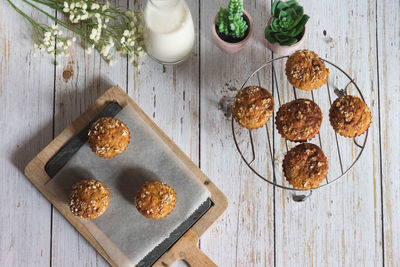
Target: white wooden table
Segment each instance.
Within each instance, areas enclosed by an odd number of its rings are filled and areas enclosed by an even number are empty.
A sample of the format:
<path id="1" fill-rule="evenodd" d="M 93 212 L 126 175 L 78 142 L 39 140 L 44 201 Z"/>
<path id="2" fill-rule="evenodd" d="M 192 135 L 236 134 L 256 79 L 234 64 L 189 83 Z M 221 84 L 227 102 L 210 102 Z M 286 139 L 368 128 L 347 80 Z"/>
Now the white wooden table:
<path id="1" fill-rule="evenodd" d="M 309 29 L 304 47 L 316 51 L 320 56 L 338 64 L 354 78 L 360 87 L 373 114 L 366 150 L 353 170 L 339 182 L 316 191 L 310 199 L 303 203 L 292 202 L 290 193 L 267 184 L 253 174 L 242 161 L 233 144 L 230 121 L 219 108 L 221 98 L 233 96 L 232 87 L 239 88 L 250 72 L 274 56 L 264 45 L 263 29 L 270 13 L 271 1 L 246 0 L 244 6 L 254 19 L 254 35 L 243 51 L 235 55 L 223 54 L 212 41 L 211 28 L 213 18 L 221 5 L 226 5 L 228 1 L 188 1 L 196 27 L 197 41 L 191 57 L 181 65 L 166 68 L 144 57 L 141 61 L 137 70 L 122 57 L 115 66 L 108 66 L 96 53 L 88 55 L 78 45 L 71 50 L 71 58 L 59 59 L 60 65 L 55 67 L 52 57 L 42 52 L 33 58 L 29 24 L 16 13 L 5 0 L 0 0 L 0 174 L 0 266 L 107 266 L 106 262 L 69 224 L 29 182 L 22 173 L 23 168 L 34 156 L 109 87 L 116 84 L 125 89 L 144 110 L 213 181 L 229 198 L 229 207 L 222 217 L 201 237 L 200 247 L 220 266 L 400 266 L 400 70 L 400 4 L 398 0 L 321 1 L 317 0 L 301 1 L 311 18 L 308 24 Z M 143 9 L 144 1 L 121 1 L 117 4 Z M 16 4 L 40 20 L 41 15 L 16 0 Z"/>

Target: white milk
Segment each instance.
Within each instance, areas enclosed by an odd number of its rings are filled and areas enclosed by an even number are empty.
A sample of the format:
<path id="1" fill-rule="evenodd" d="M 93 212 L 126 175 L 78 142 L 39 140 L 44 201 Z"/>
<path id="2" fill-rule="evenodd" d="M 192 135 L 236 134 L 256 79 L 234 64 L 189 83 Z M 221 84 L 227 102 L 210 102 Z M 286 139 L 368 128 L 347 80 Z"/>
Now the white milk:
<path id="1" fill-rule="evenodd" d="M 192 50 L 194 43 L 194 27 L 190 11 L 187 6 L 184 0 L 149 0 L 145 9 L 144 16 L 146 24 L 144 36 L 145 40 L 145 45 L 147 53 L 155 59 L 164 63 L 173 63 L 184 59 Z"/>

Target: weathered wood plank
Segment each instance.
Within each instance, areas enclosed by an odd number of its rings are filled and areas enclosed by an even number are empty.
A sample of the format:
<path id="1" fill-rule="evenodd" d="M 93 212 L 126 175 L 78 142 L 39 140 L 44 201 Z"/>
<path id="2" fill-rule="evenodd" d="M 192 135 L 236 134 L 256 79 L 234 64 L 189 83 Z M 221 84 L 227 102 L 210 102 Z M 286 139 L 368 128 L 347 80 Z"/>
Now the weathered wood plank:
<path id="1" fill-rule="evenodd" d="M 198 97 L 199 93 L 199 64 L 198 39 L 199 35 L 198 18 L 198 11 L 199 9 L 197 1 L 187 1 L 189 6 L 195 27 L 196 37 L 195 46 L 189 58 L 184 62 L 175 66 L 164 66 L 147 57 L 140 58 L 140 68 L 135 68 L 131 65 L 128 66 L 128 93 L 141 107 L 173 140 L 194 162 L 198 162 L 199 146 L 199 101 Z M 130 6 L 134 6 L 135 10 L 143 10 L 147 1 L 138 2 L 130 1 Z"/>
<path id="2" fill-rule="evenodd" d="M 200 87 L 201 103 L 201 168 L 217 185 L 228 197 L 229 205 L 227 210 L 219 221 L 214 224 L 209 231 L 205 233 L 201 240 L 201 247 L 218 266 L 272 266 L 274 261 L 273 212 L 273 187 L 255 176 L 242 161 L 233 141 L 230 117 L 226 108 L 232 98 L 250 73 L 265 62 L 270 57 L 263 43 L 263 29 L 265 22 L 260 18 L 265 18 L 269 8 L 270 2 L 252 1 L 244 1 L 244 8 L 254 19 L 254 35 L 242 51 L 234 55 L 229 55 L 221 52 L 213 40 L 211 28 L 215 16 L 220 6 L 226 6 L 228 1 L 217 1 L 209 2 L 203 1 L 200 6 L 201 14 L 201 37 L 200 41 L 201 51 Z M 258 150 L 261 155 L 266 152 L 267 145 L 257 145 Z M 242 130 L 241 137 L 245 140 L 247 132 Z M 268 173 L 266 166 L 261 169 Z M 267 77 L 260 77 L 264 81 Z M 255 136 L 259 132 L 255 131 Z"/>
<path id="3" fill-rule="evenodd" d="M 34 57 L 30 37 L 31 25 L 17 13 L 6 0 L 1 0 L 0 7 L 0 125 L 2 132 L 0 143 L 2 150 L 0 158 L 0 174 L 1 178 L 0 195 L 1 214 L 0 219 L 0 266 L 49 266 L 50 260 L 50 222 L 51 207 L 47 201 L 31 184 L 24 176 L 22 172 L 25 166 L 52 138 L 52 125 L 54 66 L 51 57 L 45 53 L 38 53 L 38 57 Z M 15 1 L 18 7 L 34 17 L 40 18 L 39 14 L 19 1 Z M 39 19 L 40 23 L 47 20 Z"/>
<path id="4" fill-rule="evenodd" d="M 380 114 L 381 139 L 382 165 L 381 165 L 382 177 L 383 224 L 384 234 L 384 261 L 386 266 L 400 266 L 400 217 L 398 211 L 400 207 L 399 198 L 400 200 L 400 168 L 397 161 L 400 157 L 400 138 L 399 134 L 400 124 L 400 69 L 399 65 L 400 59 L 400 1 L 383 1 L 377 3 L 377 37 L 379 61 L 378 60 L 379 72 L 379 92 Z"/>
<path id="5" fill-rule="evenodd" d="M 367 145 L 360 160 L 349 174 L 336 183 L 314 191 L 313 195 L 304 203 L 293 202 L 289 192 L 278 190 L 276 196 L 276 266 L 378 266 L 382 264 L 380 192 L 379 155 L 379 133 L 378 120 L 376 118 L 370 129 Z M 376 71 L 375 18 L 375 1 L 336 2 L 302 1 L 306 12 L 311 18 L 308 24 L 309 30 L 304 47 L 316 51 L 321 57 L 326 58 L 340 66 L 353 77 L 359 86 L 374 117 L 378 116 Z M 341 147 L 342 160 L 346 164 L 354 160 L 356 147 L 348 140 L 338 136 Z M 322 136 L 323 148 L 329 159 L 335 158 L 336 144 L 332 135 Z M 322 129 L 330 127 L 328 116 L 329 105 L 325 104 L 320 107 L 325 112 Z M 343 80 L 331 76 L 331 86 L 344 87 Z M 315 93 L 317 101 L 327 97 L 324 86 Z M 331 160 L 329 174 L 338 173 L 339 165 Z M 308 94 L 297 90 L 299 98 Z M 340 11 L 335 16 L 331 15 L 334 10 Z M 354 87 L 349 92 L 355 94 Z M 332 100 L 337 97 L 331 93 Z M 312 142 L 318 144 L 318 138 Z M 333 67 L 328 67 L 333 71 Z"/>
<path id="6" fill-rule="evenodd" d="M 55 84 L 55 102 L 54 127 L 56 136 L 87 108 L 97 98 L 109 88 L 116 84 L 125 89 L 127 80 L 126 76 L 127 70 L 126 57 L 118 57 L 118 62 L 112 66 L 108 65 L 100 56 L 97 51 L 87 54 L 77 41 L 70 50 L 70 57 L 66 58 L 58 58 L 59 65 L 56 69 Z M 107 262 L 94 249 L 69 223 L 55 208 L 53 208 L 52 227 L 52 266 L 108 266 Z M 118 6 L 126 6 L 128 1 L 123 0 L 119 1 L 112 1 L 111 4 Z"/>
<path id="7" fill-rule="evenodd" d="M 154 121 L 195 163 L 199 163 L 199 44 L 199 5 L 198 1 L 187 1 L 191 13 L 195 28 L 196 37 L 195 46 L 189 58 L 184 62 L 175 66 L 163 66 L 148 57 L 142 57 L 140 60 L 140 67 L 135 69 L 133 65 L 128 65 L 128 93 L 135 101 Z M 143 10 L 147 1 L 134 1 L 130 0 L 128 5 L 136 10 Z M 184 261 L 179 261 L 173 266 L 185 266 Z"/>

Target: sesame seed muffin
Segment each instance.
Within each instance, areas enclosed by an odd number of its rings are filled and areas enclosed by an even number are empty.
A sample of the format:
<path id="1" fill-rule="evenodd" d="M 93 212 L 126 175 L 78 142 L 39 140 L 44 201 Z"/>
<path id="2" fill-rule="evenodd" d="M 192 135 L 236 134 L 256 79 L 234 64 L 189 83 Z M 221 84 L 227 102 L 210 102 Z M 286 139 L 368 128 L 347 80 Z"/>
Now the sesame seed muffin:
<path id="1" fill-rule="evenodd" d="M 329 73 L 329 69 L 325 67 L 324 63 L 322 61 L 316 53 L 305 49 L 306 50 L 298 50 L 293 53 L 288 59 L 286 63 L 286 74 L 289 81 L 294 87 L 304 90 L 311 90 L 316 89 L 320 87 L 325 84 L 328 79 Z"/>
<path id="2" fill-rule="evenodd" d="M 310 100 L 306 99 L 299 99 L 286 103 L 280 107 L 276 115 L 276 119 L 275 121 L 278 132 L 280 133 L 282 137 L 295 142 L 303 142 L 312 139 L 319 131 L 320 127 L 322 123 L 323 116 L 320 107 L 314 102 Z"/>
<path id="3" fill-rule="evenodd" d="M 153 180 L 154 181 L 149 181 L 142 185 L 138 191 L 135 197 L 135 205 L 137 209 L 141 214 L 147 218 L 152 219 L 160 219 L 165 217 L 174 209 L 176 202 L 176 194 L 173 188 L 166 184 L 159 181 Z"/>
<path id="4" fill-rule="evenodd" d="M 130 140 L 130 132 L 127 126 L 121 121 L 115 118 L 107 117 L 102 117 L 93 123 L 88 133 L 89 139 L 89 143 L 90 147 L 94 153 L 100 157 L 105 158 L 110 158 L 115 156 L 121 153 L 128 147 Z"/>
<path id="5" fill-rule="evenodd" d="M 355 137 L 360 135 L 364 133 L 369 127 L 371 123 L 371 113 L 368 107 L 363 100 L 355 96 L 347 95 L 338 98 L 334 101 L 330 109 L 329 115 L 331 124 L 335 131 L 339 134 L 345 137 Z"/>
<path id="6" fill-rule="evenodd" d="M 250 129 L 256 129 L 261 127 L 265 125 L 272 115 L 274 106 L 274 101 L 272 96 L 270 92 L 263 88 L 258 86 L 250 86 L 242 89 L 238 92 L 234 99 L 232 110 L 233 117 L 238 124 L 245 128 Z"/>
<path id="7" fill-rule="evenodd" d="M 70 209 L 73 215 L 77 216 L 83 219 L 88 219 L 88 220 L 96 218 L 100 216 L 105 212 L 109 205 L 110 199 L 110 195 L 108 187 L 103 183 L 97 180 L 92 178 L 88 178 L 80 181 L 73 186 L 69 197 L 69 201 Z"/>
<path id="8" fill-rule="evenodd" d="M 300 189 L 311 189 L 319 186 L 322 181 L 324 180 L 327 175 L 328 171 L 328 162 L 326 157 L 321 149 L 316 145 L 308 143 L 303 143 L 291 149 L 285 156 L 283 162 L 283 171 L 287 181 L 295 188 Z"/>

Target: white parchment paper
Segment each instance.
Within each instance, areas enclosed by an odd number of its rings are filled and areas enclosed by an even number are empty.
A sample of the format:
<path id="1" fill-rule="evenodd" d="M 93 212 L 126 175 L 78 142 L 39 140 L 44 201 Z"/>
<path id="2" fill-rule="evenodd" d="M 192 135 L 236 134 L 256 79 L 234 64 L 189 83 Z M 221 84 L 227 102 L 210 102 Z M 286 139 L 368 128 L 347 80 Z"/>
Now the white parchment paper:
<path id="1" fill-rule="evenodd" d="M 90 150 L 88 143 L 83 146 L 46 186 L 54 195 L 68 205 L 68 196 L 73 184 L 82 179 L 92 177 L 104 182 L 110 189 L 111 199 L 109 207 L 101 217 L 88 221 L 82 220 L 88 229 L 106 251 L 109 256 L 120 266 L 132 266 L 140 262 L 151 250 L 165 239 L 205 201 L 211 195 L 205 187 L 174 154 L 169 148 L 150 128 L 128 104 L 116 117 L 124 122 L 131 131 L 131 137 L 130 144 L 125 152 L 110 159 L 104 159 L 97 156 Z M 134 197 L 139 187 L 146 181 L 154 179 L 159 180 L 168 184 L 173 187 L 177 195 L 177 202 L 174 210 L 165 218 L 157 220 L 150 220 L 141 215 L 134 206 Z"/>

